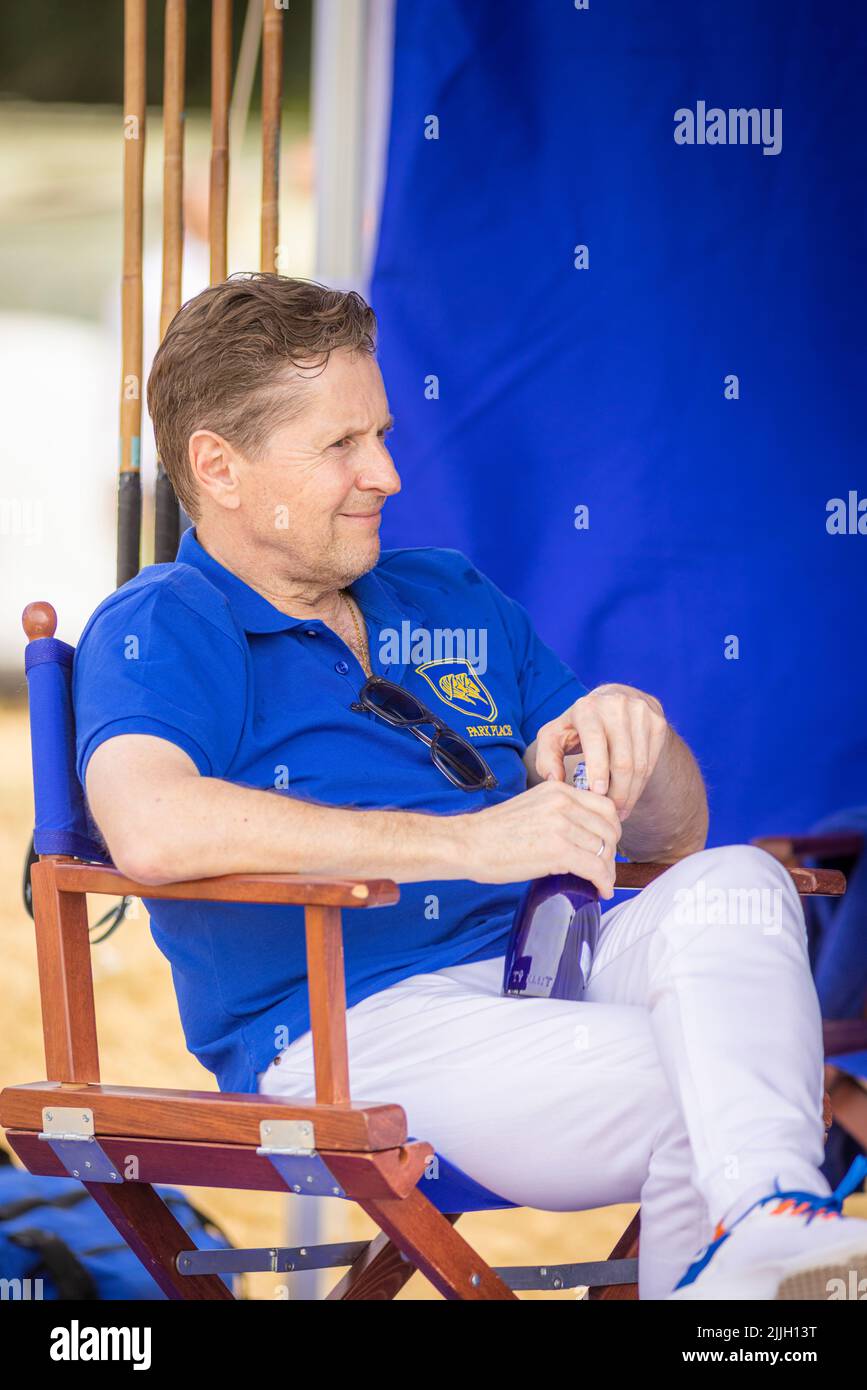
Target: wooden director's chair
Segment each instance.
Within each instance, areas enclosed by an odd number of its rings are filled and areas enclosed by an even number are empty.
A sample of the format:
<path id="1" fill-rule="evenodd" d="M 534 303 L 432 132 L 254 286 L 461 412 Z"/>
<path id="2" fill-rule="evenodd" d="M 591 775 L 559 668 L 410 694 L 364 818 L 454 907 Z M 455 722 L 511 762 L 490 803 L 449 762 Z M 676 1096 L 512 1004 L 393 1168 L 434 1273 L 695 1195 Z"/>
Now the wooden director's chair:
<path id="1" fill-rule="evenodd" d="M 153 887 L 131 881 L 111 866 L 90 822 L 77 778 L 71 687 L 73 648 L 55 638 L 56 616 L 49 604 L 35 603 L 25 610 L 36 821 L 32 884 L 47 1080 L 5 1088 L 0 1096 L 0 1121 L 15 1152 L 32 1173 L 78 1178 L 170 1299 L 231 1299 L 220 1273 L 345 1268 L 329 1299 L 392 1299 L 418 1268 L 446 1298 L 474 1300 L 514 1299 L 514 1290 L 588 1287 L 592 1298 L 636 1298 L 638 1216 L 629 1224 L 606 1262 L 491 1269 L 454 1229 L 460 1213 L 513 1206 L 451 1165 L 422 1140 L 408 1137 L 405 1113 L 394 1103 L 350 1100 L 340 908 L 385 908 L 399 899 L 393 882 L 280 874 L 236 875 Z M 164 1090 L 105 1085 L 100 1079 L 85 894 L 140 897 L 304 904 L 316 1100 L 290 1100 L 263 1095 Z M 285 1191 L 302 1195 L 334 1195 L 355 1201 L 381 1229 L 375 1240 L 297 1249 L 198 1251 L 153 1187 L 154 1183 Z M 791 868 L 799 893 L 839 895 L 846 889 L 840 872 Z M 619 864 L 619 887 L 641 888 L 666 869 L 666 865 Z"/>

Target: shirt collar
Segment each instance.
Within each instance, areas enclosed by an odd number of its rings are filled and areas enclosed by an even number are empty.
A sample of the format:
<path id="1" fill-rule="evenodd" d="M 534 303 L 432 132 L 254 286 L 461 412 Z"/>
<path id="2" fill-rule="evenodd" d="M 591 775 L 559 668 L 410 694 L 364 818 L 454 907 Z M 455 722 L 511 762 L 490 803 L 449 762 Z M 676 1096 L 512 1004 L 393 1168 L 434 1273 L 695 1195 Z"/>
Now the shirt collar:
<path id="1" fill-rule="evenodd" d="M 245 631 L 253 633 L 272 633 L 310 625 L 311 620 L 292 616 L 282 612 L 207 552 L 198 540 L 194 527 L 189 527 L 182 535 L 177 555 L 177 562 L 191 565 L 200 570 L 224 594 Z M 349 586 L 349 590 L 366 616 L 374 617 L 382 624 L 399 625 L 402 619 L 419 613 L 415 606 L 399 601 L 392 586 L 375 568 Z"/>
<path id="2" fill-rule="evenodd" d="M 398 626 L 404 618 L 421 616 L 420 610 L 414 605 L 405 600 L 399 598 L 392 584 L 381 574 L 378 566 L 348 586 L 348 590 L 366 616 L 374 617 L 383 626 L 389 625 Z"/>

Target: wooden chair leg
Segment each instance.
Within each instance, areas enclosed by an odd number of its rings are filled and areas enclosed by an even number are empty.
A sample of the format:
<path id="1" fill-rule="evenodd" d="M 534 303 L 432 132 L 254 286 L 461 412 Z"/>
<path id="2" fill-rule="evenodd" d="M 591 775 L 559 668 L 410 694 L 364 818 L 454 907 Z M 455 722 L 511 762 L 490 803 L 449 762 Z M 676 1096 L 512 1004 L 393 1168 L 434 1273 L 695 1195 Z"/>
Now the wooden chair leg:
<path id="1" fill-rule="evenodd" d="M 177 1220 L 152 1186 L 138 1183 L 109 1184 L 84 1182 L 84 1186 L 169 1299 L 178 1300 L 234 1300 L 231 1291 L 218 1275 L 180 1275 L 175 1264 L 177 1254 L 191 1247 L 192 1240 L 189 1234 Z"/>
<path id="2" fill-rule="evenodd" d="M 405 1198 L 356 1199 L 359 1205 L 376 1223 L 394 1246 L 410 1260 L 409 1273 L 414 1266 L 447 1298 L 473 1301 L 515 1299 L 515 1295 L 454 1229 L 450 1219 L 442 1215 L 415 1187 Z M 381 1246 L 379 1252 L 385 1259 L 386 1247 Z"/>
<path id="3" fill-rule="evenodd" d="M 637 1257 L 639 1248 L 640 1226 L 640 1212 L 637 1212 L 609 1254 L 610 1259 L 624 1259 Z M 589 1300 L 614 1300 L 619 1301 L 638 1300 L 638 1284 L 600 1286 L 589 1290 Z"/>
<path id="4" fill-rule="evenodd" d="M 416 1266 L 406 1258 L 388 1236 L 381 1233 L 368 1244 L 364 1252 L 327 1295 L 327 1300 L 393 1300 L 417 1270 Z M 459 1214 L 448 1215 L 444 1218 L 453 1225 L 459 1220 Z"/>

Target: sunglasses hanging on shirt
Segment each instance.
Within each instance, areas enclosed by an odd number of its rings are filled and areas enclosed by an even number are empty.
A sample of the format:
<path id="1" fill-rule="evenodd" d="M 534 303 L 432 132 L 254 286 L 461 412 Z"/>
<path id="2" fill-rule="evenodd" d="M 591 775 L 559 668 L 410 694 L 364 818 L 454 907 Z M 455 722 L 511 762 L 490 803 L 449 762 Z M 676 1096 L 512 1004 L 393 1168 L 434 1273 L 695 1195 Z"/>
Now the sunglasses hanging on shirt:
<path id="1" fill-rule="evenodd" d="M 490 790 L 499 784 L 487 763 L 469 743 L 447 725 L 416 697 L 402 687 L 381 677 L 372 676 L 364 683 L 357 702 L 351 705 L 352 710 L 372 712 L 393 727 L 407 728 L 428 747 L 434 764 L 453 785 L 464 791 Z M 421 725 L 433 725 L 433 737 L 423 731 Z"/>

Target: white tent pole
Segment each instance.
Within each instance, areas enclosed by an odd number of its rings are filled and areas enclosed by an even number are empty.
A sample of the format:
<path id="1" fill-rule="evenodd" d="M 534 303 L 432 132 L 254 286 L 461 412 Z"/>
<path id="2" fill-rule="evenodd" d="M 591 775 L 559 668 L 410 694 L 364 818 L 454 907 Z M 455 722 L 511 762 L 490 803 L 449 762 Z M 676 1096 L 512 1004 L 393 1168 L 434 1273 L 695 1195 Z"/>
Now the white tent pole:
<path id="1" fill-rule="evenodd" d="M 316 192 L 316 277 L 338 288 L 361 288 L 364 275 L 362 236 L 364 177 L 365 89 L 367 38 L 370 0 L 315 0 L 313 34 L 313 122 Z"/>
<path id="2" fill-rule="evenodd" d="M 388 168 L 388 154 L 391 119 L 396 11 L 396 0 L 373 0 L 370 6 L 366 49 L 365 110 L 364 133 L 361 243 L 363 292 L 367 298 L 377 251 L 382 204 Z"/>

